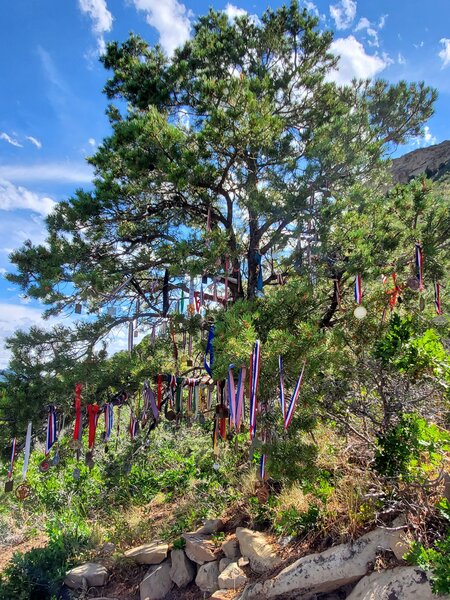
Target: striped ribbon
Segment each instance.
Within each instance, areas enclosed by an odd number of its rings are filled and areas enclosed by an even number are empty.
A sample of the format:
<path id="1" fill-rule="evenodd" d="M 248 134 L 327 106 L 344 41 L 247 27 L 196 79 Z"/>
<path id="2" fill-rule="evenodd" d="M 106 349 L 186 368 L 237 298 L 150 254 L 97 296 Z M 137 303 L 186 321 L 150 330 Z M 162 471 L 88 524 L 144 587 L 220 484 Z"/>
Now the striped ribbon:
<path id="1" fill-rule="evenodd" d="M 56 410 L 53 405 L 49 405 L 48 409 L 47 428 L 45 450 L 45 456 L 48 456 L 53 445 L 57 440 L 57 427 Z"/>
<path id="2" fill-rule="evenodd" d="M 90 451 L 95 445 L 95 437 L 99 414 L 99 406 L 96 404 L 91 404 L 87 406 L 87 411 L 89 424 L 88 437 L 88 447 Z"/>
<path id="3" fill-rule="evenodd" d="M 234 377 L 234 365 L 230 364 L 228 369 L 227 386 L 227 390 L 229 406 L 230 414 L 230 420 L 233 425 L 237 425 L 236 424 L 235 416 L 237 411 L 236 408 L 236 397 Z"/>
<path id="4" fill-rule="evenodd" d="M 436 281 L 434 286 L 435 290 L 435 304 L 436 312 L 439 316 L 443 314 L 441 306 L 441 285 L 439 281 Z"/>
<path id="5" fill-rule="evenodd" d="M 11 480 L 13 473 L 16 451 L 16 437 L 14 437 L 12 443 L 11 455 L 10 460 L 10 465 L 9 470 L 7 476 L 8 480 Z"/>
<path id="6" fill-rule="evenodd" d="M 283 417 L 283 421 L 285 424 L 286 413 L 285 394 L 283 376 L 283 371 L 282 358 L 280 354 L 279 357 L 279 390 L 280 404 L 281 412 Z"/>
<path id="7" fill-rule="evenodd" d="M 419 283 L 419 291 L 423 291 L 424 288 L 423 283 L 423 252 L 421 244 L 418 242 L 415 243 L 415 254 L 416 276 Z"/>
<path id="8" fill-rule="evenodd" d="M 230 411 L 230 419 L 237 432 L 239 431 L 243 414 L 243 404 L 246 376 L 246 368 L 242 366 L 239 371 L 238 378 L 237 389 L 235 388 L 234 375 L 234 365 L 230 365 L 229 367 L 227 383 L 227 387 Z"/>
<path id="9" fill-rule="evenodd" d="M 171 375 L 170 377 L 169 386 L 169 405 L 172 410 L 174 406 L 177 383 L 175 375 Z M 158 408 L 161 409 L 159 402 L 158 403 Z"/>
<path id="10" fill-rule="evenodd" d="M 257 398 L 257 394 L 259 381 L 261 354 L 261 350 L 260 341 L 256 340 L 250 361 L 250 372 L 249 393 L 250 415 L 250 438 L 253 439 L 256 433 L 256 420 Z"/>
<path id="11" fill-rule="evenodd" d="M 22 480 L 25 480 L 28 468 L 29 461 L 31 448 L 32 422 L 28 422 L 25 445 L 24 460 L 22 472 Z"/>
<path id="12" fill-rule="evenodd" d="M 210 328 L 206 347 L 204 359 L 204 365 L 205 369 L 210 376 L 212 376 L 212 370 L 214 359 L 214 350 L 213 346 L 214 334 L 214 324 Z M 209 364 L 207 360 L 209 354 Z"/>
<path id="13" fill-rule="evenodd" d="M 130 421 L 129 430 L 131 439 L 134 440 L 137 434 L 138 428 L 138 420 L 135 416 L 133 412 L 131 412 L 130 417 Z"/>
<path id="14" fill-rule="evenodd" d="M 361 275 L 358 273 L 356 276 L 354 286 L 354 296 L 355 302 L 359 305 L 361 305 L 362 301 L 363 293 L 362 295 Z"/>
<path id="15" fill-rule="evenodd" d="M 303 367 L 300 375 L 298 379 L 293 393 L 290 401 L 287 407 L 284 420 L 284 424 L 286 431 L 289 426 L 292 420 L 295 408 L 299 395 L 302 383 L 304 373 L 306 364 L 306 361 L 304 361 Z"/>
<path id="16" fill-rule="evenodd" d="M 147 409 L 149 405 L 156 421 L 159 417 L 159 410 L 157 405 L 155 401 L 155 396 L 148 381 L 146 380 L 143 385 L 143 396 Z"/>
<path id="17" fill-rule="evenodd" d="M 260 479 L 264 481 L 266 476 L 266 466 L 267 456 L 266 454 L 262 454 L 260 458 Z"/>
<path id="18" fill-rule="evenodd" d="M 110 440 L 114 422 L 114 407 L 113 403 L 106 403 L 104 411 L 105 425 L 105 437 L 104 441 L 107 442 Z"/>

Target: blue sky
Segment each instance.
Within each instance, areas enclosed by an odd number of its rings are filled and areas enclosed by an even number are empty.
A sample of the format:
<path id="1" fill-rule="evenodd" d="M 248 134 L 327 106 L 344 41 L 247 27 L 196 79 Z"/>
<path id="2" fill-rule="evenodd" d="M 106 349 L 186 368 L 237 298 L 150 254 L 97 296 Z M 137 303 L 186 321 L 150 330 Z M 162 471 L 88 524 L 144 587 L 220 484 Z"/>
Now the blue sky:
<path id="1" fill-rule="evenodd" d="M 84 160 L 110 131 L 105 115 L 106 101 L 101 92 L 108 75 L 97 59 L 108 40 L 125 40 L 130 30 L 139 33 L 152 44 L 159 41 L 168 53 L 189 37 L 193 20 L 213 6 L 216 10 L 225 10 L 231 19 L 242 11 L 258 15 L 268 6 L 267 2 L 202 0 L 21 0 L 0 3 L 0 34 L 4 50 L 0 56 L 0 255 L 0 368 L 6 365 L 7 354 L 3 347 L 3 339 L 18 327 L 25 328 L 41 321 L 41 307 L 24 299 L 2 276 L 9 268 L 8 253 L 27 239 L 37 242 L 44 240 L 43 219 L 57 201 L 67 197 L 78 187 L 89 186 L 92 173 Z M 390 80 L 423 80 L 440 91 L 435 113 L 427 126 L 424 139 L 412 141 L 402 152 L 450 138 L 450 0 L 430 0 L 425 6 L 422 0 L 318 0 L 314 2 L 303 0 L 303 4 L 320 17 L 320 25 L 335 31 L 334 51 L 341 56 L 340 70 L 333 77 L 342 83 L 354 77 L 380 77 Z M 282 3 L 277 0 L 269 4 L 274 9 Z"/>

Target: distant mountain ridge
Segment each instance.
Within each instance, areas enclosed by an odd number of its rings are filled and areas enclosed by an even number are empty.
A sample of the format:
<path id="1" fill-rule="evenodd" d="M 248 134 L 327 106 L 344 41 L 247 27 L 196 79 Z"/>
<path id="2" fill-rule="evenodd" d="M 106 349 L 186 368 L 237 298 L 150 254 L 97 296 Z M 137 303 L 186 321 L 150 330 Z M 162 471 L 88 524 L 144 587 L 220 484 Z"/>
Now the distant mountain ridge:
<path id="1" fill-rule="evenodd" d="M 395 183 L 406 183 L 424 172 L 430 179 L 439 180 L 450 171 L 450 141 L 447 140 L 439 144 L 415 150 L 404 155 L 392 161 L 392 172 Z"/>

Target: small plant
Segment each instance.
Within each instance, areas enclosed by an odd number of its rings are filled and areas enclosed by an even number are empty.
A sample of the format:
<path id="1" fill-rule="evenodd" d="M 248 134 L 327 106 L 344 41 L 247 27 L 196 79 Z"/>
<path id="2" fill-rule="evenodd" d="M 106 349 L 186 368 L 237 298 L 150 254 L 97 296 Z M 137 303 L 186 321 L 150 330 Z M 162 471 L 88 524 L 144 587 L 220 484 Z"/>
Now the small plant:
<path id="1" fill-rule="evenodd" d="M 186 542 L 184 538 L 182 537 L 180 537 L 173 541 L 173 549 L 177 550 L 184 549 Z"/>

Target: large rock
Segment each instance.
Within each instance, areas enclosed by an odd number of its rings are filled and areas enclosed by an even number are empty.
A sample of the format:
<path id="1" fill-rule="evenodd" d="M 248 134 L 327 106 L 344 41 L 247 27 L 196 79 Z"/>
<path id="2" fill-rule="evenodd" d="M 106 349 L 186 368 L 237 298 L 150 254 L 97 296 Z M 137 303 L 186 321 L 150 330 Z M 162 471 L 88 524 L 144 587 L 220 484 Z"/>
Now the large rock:
<path id="1" fill-rule="evenodd" d="M 205 536 L 194 533 L 187 533 L 182 536 L 186 542 L 185 551 L 188 558 L 199 565 L 203 565 L 204 563 L 214 561 L 216 548 L 213 542 Z"/>
<path id="2" fill-rule="evenodd" d="M 236 589 L 246 584 L 248 579 L 244 572 L 238 565 L 235 561 L 226 567 L 223 572 L 219 573 L 218 582 L 220 589 Z"/>
<path id="3" fill-rule="evenodd" d="M 239 543 L 235 537 L 233 537 L 223 542 L 221 548 L 226 557 L 232 560 L 234 560 L 240 557 Z"/>
<path id="4" fill-rule="evenodd" d="M 210 596 L 210 600 L 228 600 L 230 599 L 229 590 L 224 589 L 226 590 L 219 589 Z"/>
<path id="5" fill-rule="evenodd" d="M 359 581 L 367 572 L 367 565 L 374 560 L 378 549 L 391 549 L 396 542 L 396 537 L 392 533 L 382 529 L 377 529 L 353 542 L 332 547 L 321 553 L 306 556 L 298 560 L 284 569 L 275 577 L 264 582 L 248 586 L 244 591 L 241 599 L 258 599 L 275 598 L 284 594 L 295 594 L 303 600 L 309 600 L 317 594 L 331 592 L 345 585 Z"/>
<path id="6" fill-rule="evenodd" d="M 196 573 L 196 569 L 191 561 L 186 556 L 185 552 L 180 549 L 171 551 L 171 560 L 172 564 L 170 572 L 170 576 L 173 582 L 180 588 L 184 587 L 194 580 Z"/>
<path id="7" fill-rule="evenodd" d="M 435 180 L 438 180 L 450 171 L 450 141 L 447 140 L 435 145 L 415 150 L 404 155 L 392 161 L 392 170 L 393 178 L 395 183 L 406 183 L 412 179 L 424 173 L 429 177 Z"/>
<path id="8" fill-rule="evenodd" d="M 224 525 L 223 521 L 220 519 L 210 519 L 205 521 L 203 526 L 201 527 L 195 532 L 196 534 L 207 535 L 215 534 L 223 529 Z"/>
<path id="9" fill-rule="evenodd" d="M 347 598 L 347 600 L 431 600 L 437 598 L 433 594 L 430 584 L 425 574 L 417 568 L 413 567 L 399 567 L 391 570 L 375 573 L 362 579 L 356 586 Z M 439 596 L 440 600 L 449 596 Z"/>
<path id="10" fill-rule="evenodd" d="M 140 585 L 140 600 L 162 600 L 171 590 L 173 586 L 173 582 L 170 575 L 171 565 L 170 560 L 166 560 L 160 564 L 150 567 Z"/>
<path id="11" fill-rule="evenodd" d="M 219 589 L 218 582 L 219 570 L 217 561 L 212 562 L 200 566 L 196 577 L 195 582 L 201 591 L 206 592 L 213 593 Z"/>
<path id="12" fill-rule="evenodd" d="M 273 547 L 268 541 L 267 537 L 262 533 L 253 531 L 249 529 L 239 527 L 236 531 L 236 535 L 239 542 L 240 550 L 243 556 L 248 557 L 252 570 L 258 573 L 263 573 L 271 570 L 276 567 L 281 563 L 281 559 L 277 555 Z"/>
<path id="13" fill-rule="evenodd" d="M 100 587 L 106 585 L 108 577 L 108 571 L 104 566 L 98 563 L 93 563 L 89 562 L 74 568 L 69 571 L 66 575 L 64 582 L 67 587 L 74 589 L 82 588 L 85 581 L 88 587 Z"/>
<path id="14" fill-rule="evenodd" d="M 230 564 L 233 562 L 231 559 L 225 557 L 225 558 L 220 559 L 219 564 L 219 573 L 222 573 L 226 568 Z"/>
<path id="15" fill-rule="evenodd" d="M 159 564 L 166 559 L 168 551 L 168 544 L 160 542 L 153 542 L 128 550 L 124 553 L 125 557 L 132 559 L 139 564 L 145 564 L 152 565 Z"/>

